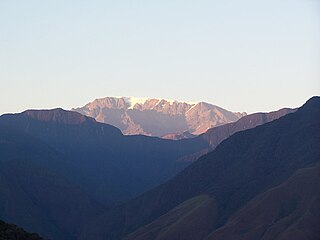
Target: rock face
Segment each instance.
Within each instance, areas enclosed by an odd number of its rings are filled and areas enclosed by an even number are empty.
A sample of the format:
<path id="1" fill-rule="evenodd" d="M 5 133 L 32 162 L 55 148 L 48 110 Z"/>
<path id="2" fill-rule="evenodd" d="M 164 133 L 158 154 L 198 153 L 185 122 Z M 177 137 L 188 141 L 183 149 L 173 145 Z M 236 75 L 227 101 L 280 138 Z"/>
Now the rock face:
<path id="1" fill-rule="evenodd" d="M 134 135 L 139 134 L 162 137 L 169 134 L 182 133 L 187 131 L 195 136 L 205 132 L 210 128 L 236 121 L 246 113 L 234 113 L 214 105 L 205 102 L 193 103 L 175 101 L 163 99 L 149 98 L 106 97 L 106 98 L 97 99 L 81 108 L 76 108 L 72 110 L 94 118 L 100 122 L 107 123 L 117 127 L 126 135 Z"/>

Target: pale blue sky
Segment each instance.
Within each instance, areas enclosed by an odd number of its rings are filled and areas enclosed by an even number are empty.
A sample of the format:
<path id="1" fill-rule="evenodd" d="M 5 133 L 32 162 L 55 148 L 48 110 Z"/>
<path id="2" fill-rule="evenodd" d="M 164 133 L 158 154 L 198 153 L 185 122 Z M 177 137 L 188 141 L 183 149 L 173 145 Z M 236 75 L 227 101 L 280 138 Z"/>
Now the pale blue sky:
<path id="1" fill-rule="evenodd" d="M 17 112 L 32 108 L 47 108 L 62 107 L 67 109 L 80 106 L 98 97 L 114 96 L 156 97 L 190 101 L 206 101 L 234 111 L 254 112 L 275 110 L 284 106 L 295 107 L 302 104 L 313 95 L 320 95 L 320 0 L 235 0 L 231 1 L 213 0 L 109 1 L 53 0 L 0 0 L 0 114 L 8 112 Z"/>

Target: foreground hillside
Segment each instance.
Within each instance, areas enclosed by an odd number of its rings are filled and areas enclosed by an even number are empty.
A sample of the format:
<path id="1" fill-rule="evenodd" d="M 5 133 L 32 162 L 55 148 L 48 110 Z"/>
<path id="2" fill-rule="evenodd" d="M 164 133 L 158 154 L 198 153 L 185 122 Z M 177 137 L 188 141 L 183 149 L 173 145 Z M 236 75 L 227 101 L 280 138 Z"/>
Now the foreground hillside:
<path id="1" fill-rule="evenodd" d="M 320 163 L 312 167 L 303 168 L 295 172 L 290 178 L 279 185 L 261 194 L 254 198 L 243 208 L 234 215 L 224 226 L 210 234 L 206 239 L 209 240 L 230 240 L 241 237 L 243 239 L 273 239 L 282 240 L 319 239 L 320 233 L 319 225 L 320 221 L 320 184 L 316 184 L 320 182 Z"/>
<path id="2" fill-rule="evenodd" d="M 96 239 L 207 239 L 290 239 L 294 236 L 301 239 L 320 239 L 320 234 L 316 226 L 320 226 L 319 189 L 318 184 L 319 180 L 320 138 L 320 97 L 314 97 L 296 112 L 261 126 L 235 134 L 223 142 L 212 152 L 206 155 L 191 165 L 171 180 L 160 186 L 126 203 L 106 212 L 84 230 L 81 239 L 89 239 L 91 235 Z"/>
<path id="3" fill-rule="evenodd" d="M 32 233 L 28 233 L 26 232 L 22 229 L 12 224 L 8 224 L 0 220 L 0 240 L 42 240 L 42 239 L 38 234 Z"/>
<path id="4" fill-rule="evenodd" d="M 109 97 L 98 99 L 82 107 L 73 109 L 81 114 L 95 118 L 97 121 L 107 123 L 117 127 L 126 135 L 132 135 L 139 134 L 162 137 L 173 139 L 178 138 L 202 134 L 210 128 L 222 125 L 227 123 L 236 121 L 246 113 L 234 113 L 217 106 L 205 102 L 191 103 L 168 100 L 164 99 L 148 98 Z M 167 137 L 178 133 L 179 137 Z M 184 135 L 180 134 L 187 131 L 190 134 Z"/>

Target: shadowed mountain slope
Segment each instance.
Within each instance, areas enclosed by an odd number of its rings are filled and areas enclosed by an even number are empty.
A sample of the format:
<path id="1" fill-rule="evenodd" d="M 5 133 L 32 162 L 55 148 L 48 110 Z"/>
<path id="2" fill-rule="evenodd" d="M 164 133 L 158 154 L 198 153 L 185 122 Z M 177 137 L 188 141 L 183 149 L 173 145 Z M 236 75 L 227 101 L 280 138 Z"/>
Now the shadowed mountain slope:
<path id="1" fill-rule="evenodd" d="M 117 239 L 148 223 L 156 221 L 146 228 L 140 229 L 136 237 L 145 231 L 159 236 L 163 239 L 177 237 L 186 225 L 190 231 L 188 237 L 209 235 L 213 226 L 221 226 L 219 202 L 210 192 L 199 189 L 199 193 L 180 198 L 179 192 L 184 192 L 184 188 L 197 182 L 201 183 L 204 180 L 193 178 L 184 180 L 186 184 L 182 183 L 180 188 L 169 194 L 172 199 L 163 206 L 162 202 L 167 195 L 154 195 L 159 200 L 150 202 L 148 196 L 142 201 L 146 206 L 145 213 L 140 213 L 140 198 L 131 201 L 127 204 L 112 208 L 100 216 L 104 208 L 94 200 L 109 204 L 114 201 L 127 199 L 166 180 L 189 164 L 189 162 L 177 162 L 177 158 L 208 148 L 208 140 L 202 137 L 175 141 L 143 136 L 123 136 L 119 130 L 109 125 L 98 122 L 75 112 L 53 109 L 55 110 L 29 110 L 20 114 L 8 114 L 0 117 L 0 183 L 1 187 L 0 206 L 0 217 L 7 221 L 15 223 L 29 230 L 38 232 L 53 239 L 79 239 L 80 232 L 83 239 Z M 195 219 L 204 227 L 198 231 L 191 231 Z M 168 217 L 158 218 L 166 212 Z M 119 229 L 123 225 L 126 229 Z M 161 231 L 155 230 L 159 227 Z"/>
<path id="2" fill-rule="evenodd" d="M 206 195 L 201 195 L 190 199 L 180 204 L 176 207 L 149 224 L 141 228 L 124 239 L 146 240 L 153 239 L 161 240 L 164 239 L 178 239 L 191 240 L 203 238 L 209 234 L 211 229 L 215 222 L 217 211 L 216 201 L 212 198 Z"/>
<path id="3" fill-rule="evenodd" d="M 85 225 L 89 222 L 91 218 L 95 217 L 104 209 L 97 202 L 93 200 L 78 186 L 67 179 L 68 173 L 67 169 L 62 168 L 64 160 L 62 156 L 46 144 L 28 135 L 21 132 L 0 126 L 0 187 L 1 191 L 0 198 L 0 218 L 9 222 L 13 222 L 23 227 L 29 231 L 41 233 L 41 235 L 55 239 L 74 239 Z"/>
<path id="4" fill-rule="evenodd" d="M 213 150 L 223 141 L 234 134 L 238 132 L 250 129 L 264 124 L 275 120 L 288 114 L 296 111 L 297 109 L 284 108 L 277 111 L 266 113 L 256 113 L 244 116 L 237 121 L 220 126 L 210 129 L 196 138 L 203 138 L 209 144 L 209 148 L 205 148 L 198 152 L 182 157 L 179 161 L 187 161 L 191 162 L 196 160 L 205 154 Z"/>
<path id="5" fill-rule="evenodd" d="M 320 165 L 309 168 L 303 168 L 293 174 L 288 180 L 276 187 L 270 189 L 254 198 L 244 207 L 233 216 L 225 225 L 208 236 L 205 240 L 221 240 L 244 239 L 260 239 L 289 240 L 312 239 L 319 239 L 320 233 L 320 184 L 316 184 L 320 182 Z"/>
<path id="6" fill-rule="evenodd" d="M 175 161 L 184 155 L 198 151 L 208 145 L 203 139 L 193 140 L 189 139 L 178 141 L 165 140 L 160 138 L 141 136 L 125 136 L 115 127 L 105 124 L 97 122 L 93 119 L 75 112 L 67 111 L 60 109 L 53 110 L 29 110 L 19 114 L 8 114 L 0 117 L 0 126 L 11 128 L 27 133 L 47 144 L 53 149 L 63 155 L 64 161 L 60 165 L 68 171 L 68 176 L 76 183 L 81 186 L 91 195 L 103 203 L 109 203 L 115 201 L 124 200 L 153 187 L 168 179 L 189 164 Z"/>
<path id="7" fill-rule="evenodd" d="M 208 195 L 216 204 L 216 208 L 213 223 L 207 231 L 213 232 L 222 227 L 230 220 L 232 216 L 257 196 L 283 183 L 299 169 L 315 166 L 320 160 L 320 97 L 314 97 L 298 110 L 279 119 L 246 131 L 238 132 L 223 142 L 212 152 L 204 156 L 166 183 L 110 211 L 99 217 L 99 222 L 93 222 L 96 239 L 118 239 L 130 234 L 137 234 L 136 230 L 141 231 L 142 226 L 148 229 L 146 224 L 150 224 L 154 221 L 160 221 L 160 217 L 168 213 L 182 203 L 200 195 Z M 85 237 L 90 235 L 91 224 L 84 231 L 82 239 L 89 239 Z M 149 239 L 157 239 L 158 234 Z M 139 235 L 144 234 L 139 231 Z M 162 222 L 168 221 L 161 219 Z"/>
<path id="8" fill-rule="evenodd" d="M 288 114 L 296 111 L 297 109 L 284 108 L 277 111 L 266 113 L 255 113 L 242 117 L 238 121 L 222 125 L 222 126 L 212 128 L 208 130 L 208 131 L 195 138 L 203 138 L 210 146 L 199 151 L 182 157 L 178 161 L 187 162 L 191 162 L 195 161 L 202 156 L 214 150 L 221 142 L 234 134 L 238 132 L 247 130 L 264 124 L 275 120 Z"/>
<path id="9" fill-rule="evenodd" d="M 201 135 L 209 144 L 212 149 L 218 146 L 221 142 L 237 132 L 247 130 L 264 124 L 275 120 L 288 114 L 296 111 L 297 109 L 284 108 L 277 111 L 266 113 L 256 113 L 245 116 L 238 120 L 238 121 L 214 128 L 208 130 L 208 131 Z"/>

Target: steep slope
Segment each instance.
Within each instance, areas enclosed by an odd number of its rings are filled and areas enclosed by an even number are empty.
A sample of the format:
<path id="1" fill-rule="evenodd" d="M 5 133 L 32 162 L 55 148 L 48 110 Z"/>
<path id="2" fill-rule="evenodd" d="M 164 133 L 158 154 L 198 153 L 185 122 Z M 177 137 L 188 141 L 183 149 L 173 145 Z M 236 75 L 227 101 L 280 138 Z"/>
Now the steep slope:
<path id="1" fill-rule="evenodd" d="M 81 108 L 76 108 L 72 110 L 94 118 L 98 121 L 110 124 L 120 129 L 124 134 L 129 135 L 140 134 L 160 137 L 169 134 L 187 131 L 194 135 L 198 135 L 213 127 L 236 121 L 246 113 L 233 113 L 217 106 L 202 102 L 198 103 L 193 103 L 181 102 L 163 99 L 115 97 L 107 97 L 105 98 L 97 99 Z"/>
<path id="2" fill-rule="evenodd" d="M 252 199 L 248 204 L 239 211 L 221 228 L 215 231 L 205 239 L 210 240 L 249 239 L 271 239 L 278 240 L 319 239 L 320 233 L 320 187 L 318 183 L 320 182 L 320 165 L 317 166 L 301 169 L 294 174 L 286 181 L 280 185 L 269 190 Z"/>
<path id="3" fill-rule="evenodd" d="M 212 227 L 215 223 L 214 221 L 217 217 L 217 208 L 216 203 L 213 199 L 206 195 L 202 195 L 190 199 L 180 204 L 172 210 L 157 219 L 151 223 L 141 228 L 124 239 L 144 240 L 157 239 L 157 240 L 174 239 L 194 240 L 203 238 L 209 234 Z"/>
<path id="4" fill-rule="evenodd" d="M 125 238 L 127 240 L 144 240 L 155 239 L 159 240 L 182 239 L 228 240 L 239 239 L 260 239 L 264 240 L 269 239 L 276 240 L 297 239 L 317 239 L 320 235 L 320 231 L 318 227 L 320 223 L 320 186 L 317 184 L 320 180 L 320 170 L 319 165 L 309 168 L 303 168 L 294 173 L 290 178 L 280 185 L 270 189 L 254 198 L 245 206 L 238 211 L 224 226 L 210 233 L 215 224 L 214 220 L 218 218 L 216 208 L 204 203 L 215 202 L 207 196 L 198 196 L 186 201 L 146 226 L 142 227 Z"/>
<path id="5" fill-rule="evenodd" d="M 191 162 L 196 160 L 207 153 L 213 150 L 223 141 L 237 132 L 247 130 L 264 124 L 275 120 L 290 113 L 294 113 L 297 109 L 284 108 L 277 111 L 266 113 L 256 113 L 245 116 L 241 118 L 237 121 L 213 128 L 210 129 L 206 132 L 197 137 L 202 138 L 209 144 L 209 147 L 201 150 L 201 151 L 182 157 L 179 161 L 186 161 Z"/>
<path id="6" fill-rule="evenodd" d="M 238 132 L 223 142 L 212 152 L 204 156 L 184 170 L 174 178 L 162 185 L 106 213 L 99 218 L 100 227 L 95 226 L 95 236 L 109 236 L 103 239 L 118 239 L 132 233 L 140 227 L 149 224 L 187 200 L 200 195 L 207 195 L 217 203 L 217 213 L 210 230 L 212 232 L 225 225 L 228 220 L 251 200 L 260 194 L 286 181 L 293 173 L 299 169 L 314 165 L 320 161 L 320 97 L 314 97 L 296 112 L 285 116 L 279 119 L 246 131 Z M 83 239 L 90 234 L 90 225 L 83 233 Z"/>
<path id="7" fill-rule="evenodd" d="M 104 209 L 98 203 L 94 201 L 75 184 L 68 180 L 68 171 L 61 166 L 64 161 L 62 155 L 53 150 L 46 144 L 28 135 L 6 127 L 0 126 L 0 218 L 19 225 L 30 231 L 35 231 L 46 237 L 54 239 L 74 239 L 91 218 L 95 217 Z"/>
<path id="8" fill-rule="evenodd" d="M 16 225 L 10 224 L 8 224 L 0 220 L 0 240 L 44 240 L 38 234 L 34 233 L 29 233 L 20 228 L 19 229 Z"/>
<path id="9" fill-rule="evenodd" d="M 97 122 L 93 119 L 75 112 L 67 111 L 60 109 L 52 110 L 31 110 L 18 114 L 11 114 L 0 116 L 0 126 L 9 127 L 27 133 L 44 142 L 63 154 L 65 161 L 60 165 L 69 172 L 66 174 L 71 180 L 84 188 L 89 194 L 103 203 L 108 203 L 121 200 L 124 200 L 155 186 L 168 179 L 187 165 L 186 163 L 175 161 L 184 155 L 197 151 L 207 146 L 206 142 L 200 139 L 196 140 L 190 140 L 172 141 L 153 137 L 139 136 L 123 136 L 119 130 L 109 125 Z"/>
<path id="10" fill-rule="evenodd" d="M 224 140 L 232 135 L 237 132 L 247 130 L 264 124 L 275 120 L 288 114 L 296 111 L 297 109 L 284 108 L 273 112 L 265 113 L 256 113 L 245 116 L 238 120 L 238 121 L 214 128 L 208 130 L 208 131 L 201 135 L 209 144 L 212 149 L 213 149 Z"/>

